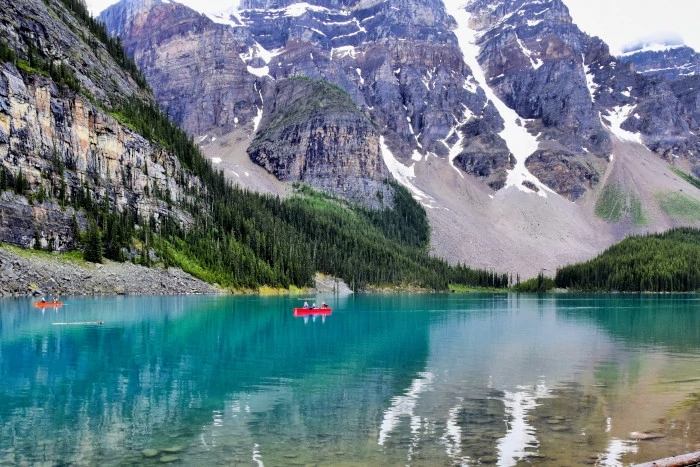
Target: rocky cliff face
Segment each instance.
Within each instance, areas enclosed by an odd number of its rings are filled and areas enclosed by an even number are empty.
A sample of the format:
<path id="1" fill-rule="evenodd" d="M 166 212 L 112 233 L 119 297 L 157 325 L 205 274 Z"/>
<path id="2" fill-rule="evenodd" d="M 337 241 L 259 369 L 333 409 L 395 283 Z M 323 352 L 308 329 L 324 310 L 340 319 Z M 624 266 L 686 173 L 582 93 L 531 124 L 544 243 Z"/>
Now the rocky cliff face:
<path id="1" fill-rule="evenodd" d="M 264 97 L 275 90 L 276 81 L 300 75 L 335 83 L 347 92 L 355 104 L 372 119 L 392 155 L 409 170 L 412 163 L 432 157 L 442 158 L 497 190 L 523 179 L 533 186 L 540 182 L 571 200 L 581 198 L 595 183 L 590 166 L 603 167 L 613 152 L 613 136 L 642 142 L 664 157 L 681 156 L 697 163 L 696 107 L 688 85 L 675 87 L 667 79 L 637 74 L 634 63 L 614 58 L 605 43 L 578 30 L 562 0 L 474 0 L 463 10 L 439 1 L 391 0 L 382 3 L 349 0 L 341 3 L 318 0 L 311 2 L 248 0 L 227 14 L 203 16 L 176 4 L 154 0 L 124 0 L 101 14 L 111 32 L 118 33 L 143 69 L 165 108 L 197 138 L 238 127 L 259 132 L 272 120 L 263 117 L 269 109 Z M 285 157 L 301 157 L 306 148 L 289 148 Z M 522 138 L 531 140 L 525 147 Z"/>
<path id="2" fill-rule="evenodd" d="M 700 99 L 700 55 L 688 46 L 654 46 L 626 53 L 619 57 L 621 61 L 632 64 L 643 77 L 637 76 L 636 84 L 642 99 L 638 108 L 644 116 L 629 120 L 629 126 L 640 131 L 649 136 L 648 143 L 649 147 L 671 160 L 679 156 L 687 155 L 696 173 L 700 173 L 700 143 L 698 136 L 700 117 L 698 106 Z"/>
<path id="3" fill-rule="evenodd" d="M 670 159 L 671 155 L 685 157 L 696 164 L 698 143 L 692 98 L 682 91 L 674 91 L 672 84 L 663 76 L 638 74 L 635 61 L 619 60 L 611 55 L 607 46 L 600 39 L 583 34 L 572 21 L 567 8 L 561 0 L 541 1 L 519 0 L 504 2 L 493 0 L 475 0 L 466 8 L 471 14 L 470 25 L 478 31 L 477 39 L 480 49 L 479 61 L 491 87 L 499 97 L 521 117 L 528 120 L 528 128 L 550 147 L 552 141 L 561 145 L 557 150 L 533 153 L 534 160 L 544 162 L 543 158 L 555 158 L 546 164 L 558 168 L 556 173 L 539 178 L 559 193 L 571 198 L 571 192 L 558 188 L 567 185 L 566 178 L 581 178 L 581 166 L 566 164 L 568 169 L 559 164 L 563 150 L 578 157 L 592 155 L 607 157 L 612 152 L 611 135 L 642 142 L 655 152 Z"/>
<path id="4" fill-rule="evenodd" d="M 31 205 L 22 197 L 13 197 L 5 192 L 0 213 L 0 241 L 22 246 L 33 245 L 37 233 L 44 248 L 52 241 L 55 249 L 61 251 L 72 248 L 74 240 L 72 225 L 73 215 L 82 220 L 82 215 L 71 208 L 63 209 L 61 203 L 76 198 L 81 190 L 97 201 L 107 198 L 121 211 L 128 206 L 144 217 L 153 215 L 157 218 L 173 211 L 166 202 L 150 195 L 156 192 L 170 192 L 174 203 L 184 196 L 173 175 L 183 171 L 175 157 L 154 146 L 80 95 L 60 88 L 50 80 L 36 75 L 22 73 L 10 64 L 5 64 L 0 70 L 0 161 L 7 171 L 8 183 L 13 187 L 16 177 L 26 177 L 28 184 L 24 194 L 30 194 Z M 46 194 L 46 202 L 36 195 L 40 192 Z M 185 221 L 188 217 L 180 212 L 179 216 Z"/>
<path id="5" fill-rule="evenodd" d="M 588 151 L 596 155 L 607 156 L 612 148 L 609 136 L 602 125 L 595 97 L 587 84 L 587 69 L 594 63 L 603 67 L 610 66 L 598 57 L 586 57 L 592 44 L 572 22 L 567 7 L 560 1 L 534 2 L 524 0 L 505 2 L 481 0 L 470 3 L 468 9 L 471 14 L 470 26 L 478 32 L 479 59 L 489 84 L 499 97 L 521 117 L 530 121 L 530 131 L 542 133 L 547 140 L 556 140 L 570 151 L 578 153 Z"/>
<path id="6" fill-rule="evenodd" d="M 315 188 L 339 194 L 347 199 L 363 202 L 372 206 L 381 207 L 383 203 L 392 204 L 392 193 L 385 181 L 390 175 L 382 158 L 379 133 L 366 115 L 362 114 L 343 90 L 326 82 L 300 78 L 277 80 L 274 90 L 265 96 L 264 115 L 260 131 L 248 149 L 251 159 L 283 181 L 289 182 L 302 181 Z"/>
<path id="7" fill-rule="evenodd" d="M 125 47 L 144 71 L 160 106 L 167 111 L 171 118 L 195 137 L 213 136 L 232 131 L 239 125 L 250 124 L 255 118 L 262 103 L 257 89 L 263 89 L 258 77 L 248 72 L 246 63 L 242 61 L 241 54 L 248 52 L 248 39 L 246 34 L 239 35 L 236 31 L 225 25 L 219 24 L 180 4 L 153 0 L 122 2 L 105 11 L 102 16 L 112 34 L 119 34 L 123 39 Z"/>
<path id="8" fill-rule="evenodd" d="M 41 246 L 63 251 L 73 248 L 77 223 L 79 228 L 85 225 L 84 215 L 67 206 L 73 205 L 78 197 L 88 197 L 101 205 L 106 200 L 120 212 L 128 207 L 141 217 L 172 215 L 184 223 L 190 222 L 190 217 L 176 207 L 179 201 L 185 198 L 182 185 L 199 183 L 180 168 L 177 158 L 151 143 L 124 125 L 106 110 L 125 98 L 149 99 L 147 92 L 140 89 L 129 75 L 112 60 L 103 45 L 90 41 L 90 33 L 59 3 L 24 0 L 3 6 L 0 39 L 17 50 L 17 66 L 10 62 L 0 63 L 0 165 L 9 187 L 18 187 L 17 179 L 27 179 L 16 196 L 8 190 L 0 194 L 0 241 L 22 246 L 33 246 L 38 238 Z M 60 64 L 76 76 L 80 83 L 80 93 L 59 85 L 42 73 L 30 68 L 24 59 L 30 48 L 47 63 Z M 165 201 L 164 193 L 169 193 L 171 203 Z"/>
<path id="9" fill-rule="evenodd" d="M 109 108 L 113 100 L 136 96 L 146 100 L 147 94 L 110 56 L 104 45 L 99 43 L 74 15 L 65 9 L 59 0 L 19 0 L 17 1 L 3 1 L 0 11 L 0 37 L 5 44 L 17 52 L 19 58 L 26 58 L 31 47 L 39 53 L 56 64 L 64 64 L 76 77 L 85 94 Z"/>
<path id="10" fill-rule="evenodd" d="M 379 4 L 359 2 L 340 5 L 318 2 L 314 5 L 303 3 L 275 4 L 274 8 L 259 2 L 248 2 L 228 16 L 208 19 L 198 15 L 192 24 L 202 24 L 201 33 L 188 33 L 189 41 L 206 48 L 212 46 L 209 30 L 221 30 L 222 40 L 237 42 L 239 55 L 198 56 L 202 64 L 199 72 L 190 73 L 190 83 L 204 82 L 219 61 L 242 71 L 241 79 L 227 81 L 234 97 L 226 102 L 246 101 L 239 107 L 258 111 L 238 114 L 237 124 L 264 130 L 258 123 L 268 107 L 263 97 L 275 87 L 275 81 L 299 75 L 332 82 L 346 91 L 354 103 L 372 119 L 393 154 L 403 162 L 434 155 L 446 158 L 473 140 L 472 150 L 462 168 L 501 187 L 510 155 L 498 133 L 503 129 L 501 117 L 476 84 L 462 57 L 455 37 L 449 29 L 455 24 L 439 2 L 419 3 L 393 0 Z M 111 31 L 122 34 L 125 45 L 143 68 L 157 95 L 172 95 L 183 87 L 181 82 L 162 78 L 172 64 L 167 51 L 180 49 L 180 14 L 158 16 L 161 22 L 149 21 L 158 12 L 178 8 L 163 4 L 141 9 L 127 0 L 103 12 L 102 16 Z M 205 99 L 194 96 L 195 106 L 183 95 L 178 103 L 166 97 L 163 105 L 169 109 L 188 107 L 199 123 L 194 125 L 171 110 L 171 114 L 194 136 L 201 136 L 225 129 L 225 124 L 212 121 Z M 465 141 L 457 129 L 471 120 L 478 121 L 481 133 L 467 136 Z M 483 132 L 500 146 L 499 157 L 493 159 L 494 148 L 482 146 Z M 139 10 L 128 19 L 120 12 L 126 9 Z"/>

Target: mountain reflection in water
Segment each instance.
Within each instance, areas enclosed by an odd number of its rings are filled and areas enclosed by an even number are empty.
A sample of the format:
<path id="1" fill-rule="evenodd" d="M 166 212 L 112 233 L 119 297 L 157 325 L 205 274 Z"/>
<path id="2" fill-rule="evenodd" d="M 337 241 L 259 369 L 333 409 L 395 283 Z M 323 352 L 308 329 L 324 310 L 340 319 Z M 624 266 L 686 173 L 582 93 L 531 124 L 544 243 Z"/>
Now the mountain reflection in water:
<path id="1" fill-rule="evenodd" d="M 240 463 L 246 465 L 335 464 L 339 463 L 432 465 L 492 463 L 506 467 L 528 462 L 540 465 L 622 465 L 700 449 L 700 301 L 697 296 L 647 296 L 476 294 L 322 297 L 334 311 L 325 321 L 293 317 L 300 301 L 293 297 L 126 297 L 102 299 L 65 299 L 64 309 L 37 311 L 28 300 L 0 300 L 0 461 L 96 464 L 157 462 L 174 457 L 188 464 Z M 51 322 L 91 322 L 103 320 L 101 327 L 55 327 Z"/>

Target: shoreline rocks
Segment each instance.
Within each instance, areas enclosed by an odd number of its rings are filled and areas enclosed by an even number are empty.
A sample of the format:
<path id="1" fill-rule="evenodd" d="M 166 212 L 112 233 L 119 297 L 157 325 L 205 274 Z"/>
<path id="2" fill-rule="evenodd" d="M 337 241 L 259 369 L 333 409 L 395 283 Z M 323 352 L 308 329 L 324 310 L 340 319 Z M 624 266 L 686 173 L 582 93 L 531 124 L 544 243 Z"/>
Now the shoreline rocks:
<path id="1" fill-rule="evenodd" d="M 0 296 L 90 295 L 158 295 L 213 294 L 222 293 L 219 289 L 192 276 L 177 268 L 160 269 L 148 268 L 130 263 L 120 263 L 107 260 L 102 264 L 87 263 L 75 258 L 58 255 L 20 251 L 0 246 Z"/>

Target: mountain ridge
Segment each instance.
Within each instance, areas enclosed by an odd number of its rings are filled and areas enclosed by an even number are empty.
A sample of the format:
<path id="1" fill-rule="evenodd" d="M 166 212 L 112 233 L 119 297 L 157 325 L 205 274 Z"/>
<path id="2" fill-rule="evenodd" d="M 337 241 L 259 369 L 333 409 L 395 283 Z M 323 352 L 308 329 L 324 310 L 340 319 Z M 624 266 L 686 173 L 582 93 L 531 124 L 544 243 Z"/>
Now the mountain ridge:
<path id="1" fill-rule="evenodd" d="M 232 132 L 224 125 L 187 129 L 205 151 L 229 166 L 228 154 L 240 154 L 254 132 L 261 132 L 268 94 L 278 80 L 301 75 L 339 85 L 378 129 L 384 162 L 391 175 L 406 186 L 427 207 L 432 226 L 433 248 L 452 261 L 481 261 L 477 255 L 493 258 L 484 265 L 491 268 L 500 260 L 532 275 L 533 271 L 517 255 L 522 241 L 548 259 L 548 267 L 583 258 L 630 233 L 684 223 L 660 209 L 655 192 L 681 189 L 692 198 L 698 194 L 680 181 L 672 187 L 664 178 L 673 176 L 668 161 L 687 172 L 698 168 L 697 109 L 690 86 L 638 74 L 632 64 L 613 57 L 604 41 L 584 34 L 573 22 L 565 4 L 558 0 L 542 2 L 477 0 L 469 3 L 467 9 L 452 10 L 440 1 L 391 0 L 387 2 L 347 2 L 340 5 L 329 2 L 245 2 L 229 18 L 213 16 L 222 24 L 207 23 L 237 44 L 238 58 L 230 54 L 240 75 L 247 107 Z M 128 24 L 108 25 L 110 30 L 122 30 L 125 45 L 150 78 L 159 76 L 177 54 L 179 24 L 159 14 L 160 23 L 152 21 L 155 8 L 137 13 L 137 23 L 149 25 L 137 31 Z M 595 208 L 611 183 L 622 186 L 627 205 L 618 221 L 599 224 Z M 526 239 L 514 233 L 520 215 L 515 207 L 504 214 L 510 227 L 480 210 L 516 200 L 533 218 L 536 228 L 524 227 Z M 458 244 L 473 240 L 465 221 L 480 225 L 471 235 L 488 232 L 492 238 L 480 253 L 467 252 Z M 564 243 L 553 252 L 537 242 L 538 237 L 558 244 L 547 228 L 561 231 L 576 244 L 577 252 L 566 252 Z M 638 198 L 646 203 L 642 208 L 656 214 L 641 226 L 631 221 L 630 200 Z M 643 183 L 637 165 L 649 162 L 648 149 L 663 158 Z M 548 211 L 555 192 L 577 205 L 561 204 L 559 216 L 573 220 L 556 219 Z M 183 84 L 155 79 L 153 87 L 169 93 Z M 473 205 L 452 206 L 465 192 L 482 200 Z M 207 80 L 218 61 L 202 60 L 201 79 Z M 448 195 L 440 185 L 446 173 L 457 176 Z M 458 35 L 470 33 L 465 45 L 477 51 L 466 53 Z M 205 36 L 196 35 L 191 42 L 207 48 Z M 159 37 L 159 50 L 149 48 L 150 37 Z M 531 200 L 512 193 L 512 188 L 540 199 Z M 243 168 L 247 162 L 236 156 L 236 164 Z M 489 247 L 504 252 L 494 256 Z M 185 105 L 196 114 L 198 106 Z M 229 175 L 241 174 L 237 167 Z M 323 169 L 332 172 L 334 163 Z"/>

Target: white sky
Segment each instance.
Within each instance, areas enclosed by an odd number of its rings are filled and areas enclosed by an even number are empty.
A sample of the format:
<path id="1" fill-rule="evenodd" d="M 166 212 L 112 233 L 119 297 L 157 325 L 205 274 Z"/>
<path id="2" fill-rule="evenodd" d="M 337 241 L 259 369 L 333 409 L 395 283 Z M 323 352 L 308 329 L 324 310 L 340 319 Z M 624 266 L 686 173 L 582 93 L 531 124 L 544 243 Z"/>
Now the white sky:
<path id="1" fill-rule="evenodd" d="M 700 51 L 700 28 L 698 24 L 700 16 L 700 0 L 564 0 L 570 10 L 575 23 L 583 30 L 591 35 L 597 35 L 609 44 L 614 54 L 619 54 L 625 46 L 648 40 L 656 41 L 668 38 L 675 39 L 682 39 L 697 51 Z M 239 0 L 180 0 L 180 2 L 202 12 L 218 12 L 226 10 L 239 3 Z M 97 14 L 109 5 L 116 3 L 116 0 L 87 0 L 87 4 L 93 14 Z"/>
<path id="2" fill-rule="evenodd" d="M 613 54 L 619 54 L 624 47 L 641 41 L 679 38 L 697 51 L 700 51 L 700 29 L 698 21 L 700 17 L 700 1 L 694 0 L 563 0 L 570 10 L 575 23 L 588 34 L 601 37 L 610 47 Z"/>

